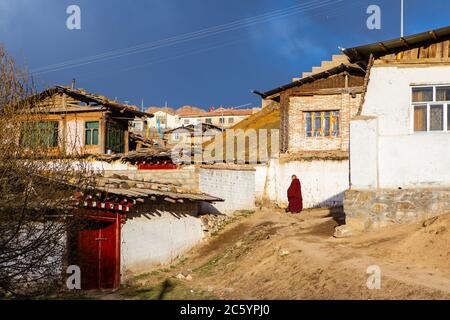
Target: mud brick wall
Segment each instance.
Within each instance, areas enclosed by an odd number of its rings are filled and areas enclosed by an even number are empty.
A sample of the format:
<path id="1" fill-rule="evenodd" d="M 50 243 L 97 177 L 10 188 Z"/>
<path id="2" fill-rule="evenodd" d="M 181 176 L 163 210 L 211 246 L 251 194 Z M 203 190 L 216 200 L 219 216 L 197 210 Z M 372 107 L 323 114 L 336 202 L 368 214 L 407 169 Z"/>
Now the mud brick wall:
<path id="1" fill-rule="evenodd" d="M 356 230 L 362 230 L 376 228 L 392 224 L 403 224 L 417 221 L 444 214 L 450 213 L 450 187 L 444 188 L 402 189 L 357 190 L 347 190 L 344 197 L 344 209 L 346 216 L 346 223 Z"/>

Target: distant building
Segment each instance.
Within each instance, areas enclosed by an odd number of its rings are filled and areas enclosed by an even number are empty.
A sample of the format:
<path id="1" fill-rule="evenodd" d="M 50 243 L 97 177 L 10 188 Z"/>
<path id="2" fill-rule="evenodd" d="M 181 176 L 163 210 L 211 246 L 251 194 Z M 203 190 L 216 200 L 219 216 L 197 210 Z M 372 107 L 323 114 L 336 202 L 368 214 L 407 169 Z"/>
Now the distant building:
<path id="1" fill-rule="evenodd" d="M 21 137 L 21 143 L 28 144 L 39 144 L 49 149 L 49 153 L 84 154 L 127 153 L 129 149 L 129 127 L 133 119 L 143 119 L 152 118 L 151 114 L 138 111 L 135 107 L 124 105 L 95 94 L 89 93 L 81 89 L 73 89 L 62 86 L 55 86 L 44 91 L 32 98 L 35 105 L 33 106 L 37 111 L 34 116 L 35 120 L 31 117 L 24 121 Z"/>
<path id="2" fill-rule="evenodd" d="M 214 125 L 223 129 L 231 128 L 232 127 L 241 121 L 247 118 L 253 114 L 261 110 L 257 108 L 249 109 L 235 109 L 219 108 L 215 110 L 206 111 L 202 112 L 190 112 L 182 113 L 178 114 L 179 118 L 180 124 L 185 126 L 189 125 L 193 125 L 203 123 Z"/>
<path id="3" fill-rule="evenodd" d="M 222 128 L 209 124 L 203 123 L 199 123 L 197 124 L 192 124 L 184 126 L 169 130 L 164 133 L 164 139 L 168 145 L 173 145 L 185 143 L 197 144 L 201 144 L 210 140 L 214 138 L 218 134 L 222 133 Z M 200 135 L 195 135 L 198 133 Z"/>

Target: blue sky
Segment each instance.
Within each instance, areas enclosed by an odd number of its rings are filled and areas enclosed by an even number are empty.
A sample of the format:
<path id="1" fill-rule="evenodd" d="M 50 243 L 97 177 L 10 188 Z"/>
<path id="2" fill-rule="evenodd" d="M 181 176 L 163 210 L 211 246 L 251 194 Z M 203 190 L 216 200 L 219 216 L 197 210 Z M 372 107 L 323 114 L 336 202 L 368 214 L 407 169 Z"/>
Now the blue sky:
<path id="1" fill-rule="evenodd" d="M 57 84 L 70 84 L 72 78 L 76 78 L 78 87 L 137 105 L 144 99 L 144 106 L 169 104 L 174 107 L 193 105 L 208 108 L 212 106 L 237 106 L 250 103 L 257 107 L 261 100 L 251 93 L 252 89 L 264 91 L 286 83 L 338 52 L 338 46 L 349 47 L 398 37 L 400 33 L 400 0 L 173 0 L 0 0 L 0 42 L 23 65 L 32 70 L 46 70 L 35 75 L 37 85 L 42 88 Z M 405 35 L 449 25 L 450 2 L 446 0 L 405 0 Z M 67 30 L 66 25 L 66 7 L 74 4 L 81 8 L 81 30 Z M 382 24 L 381 30 L 370 30 L 366 27 L 367 7 L 372 4 L 380 5 Z M 56 70 L 50 65 L 65 63 L 63 69 Z M 131 50 L 134 46 L 141 46 L 138 52 Z"/>

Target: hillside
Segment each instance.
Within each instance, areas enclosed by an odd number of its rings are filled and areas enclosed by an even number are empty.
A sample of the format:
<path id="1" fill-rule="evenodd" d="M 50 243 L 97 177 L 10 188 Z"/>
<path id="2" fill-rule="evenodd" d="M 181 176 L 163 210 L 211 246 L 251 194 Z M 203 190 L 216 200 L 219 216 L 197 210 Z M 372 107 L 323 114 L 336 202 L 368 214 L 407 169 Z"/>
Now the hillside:
<path id="1" fill-rule="evenodd" d="M 259 158 L 259 153 L 258 153 L 260 146 L 265 147 L 266 145 L 261 143 L 258 135 L 260 130 L 267 130 L 267 151 L 270 154 L 272 146 L 271 140 L 272 134 L 271 129 L 280 129 L 280 112 L 278 104 L 273 103 L 265 108 L 233 126 L 231 129 L 233 129 L 235 134 L 234 143 L 234 151 L 235 149 L 234 159 L 237 159 L 237 143 L 242 134 L 249 134 L 250 130 L 255 130 L 256 134 L 258 137 L 256 143 L 251 143 L 248 138 L 245 138 L 245 145 L 244 156 L 246 161 L 248 161 L 250 156 L 260 161 L 264 162 L 265 160 Z M 209 149 L 213 148 L 218 139 L 217 138 L 205 143 L 204 147 Z M 223 150 L 226 150 L 227 144 L 227 132 L 224 132 L 221 137 L 223 144 Z M 215 156 L 214 152 L 210 153 Z"/>
<path id="2" fill-rule="evenodd" d="M 450 214 L 415 224 L 387 227 L 379 231 L 344 239 L 336 239 L 331 236 L 340 214 L 339 210 L 331 212 L 323 209 L 307 210 L 299 215 L 288 215 L 283 212 L 265 209 L 252 214 L 245 214 L 231 221 L 224 229 L 173 264 L 137 277 L 134 283 L 114 294 L 101 296 L 101 298 L 130 298 L 151 299 L 155 298 L 184 299 L 205 299 L 214 298 L 237 299 L 450 299 Z M 370 290 L 366 285 L 369 275 L 365 272 L 370 265 L 379 265 L 382 274 L 381 288 Z"/>

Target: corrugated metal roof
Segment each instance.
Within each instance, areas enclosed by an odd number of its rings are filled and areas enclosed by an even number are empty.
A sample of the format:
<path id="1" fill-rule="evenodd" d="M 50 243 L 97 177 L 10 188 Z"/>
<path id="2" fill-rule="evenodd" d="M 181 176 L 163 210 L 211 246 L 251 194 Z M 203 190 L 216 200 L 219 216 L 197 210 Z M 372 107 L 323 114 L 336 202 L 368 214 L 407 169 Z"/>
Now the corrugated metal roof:
<path id="1" fill-rule="evenodd" d="M 349 58 L 350 62 L 358 64 L 362 67 L 366 68 L 371 55 L 377 58 L 390 54 L 394 54 L 403 51 L 430 45 L 434 43 L 450 40 L 450 26 L 443 28 L 432 30 L 417 34 L 385 41 L 378 42 L 361 46 L 345 49 L 342 51 Z"/>

